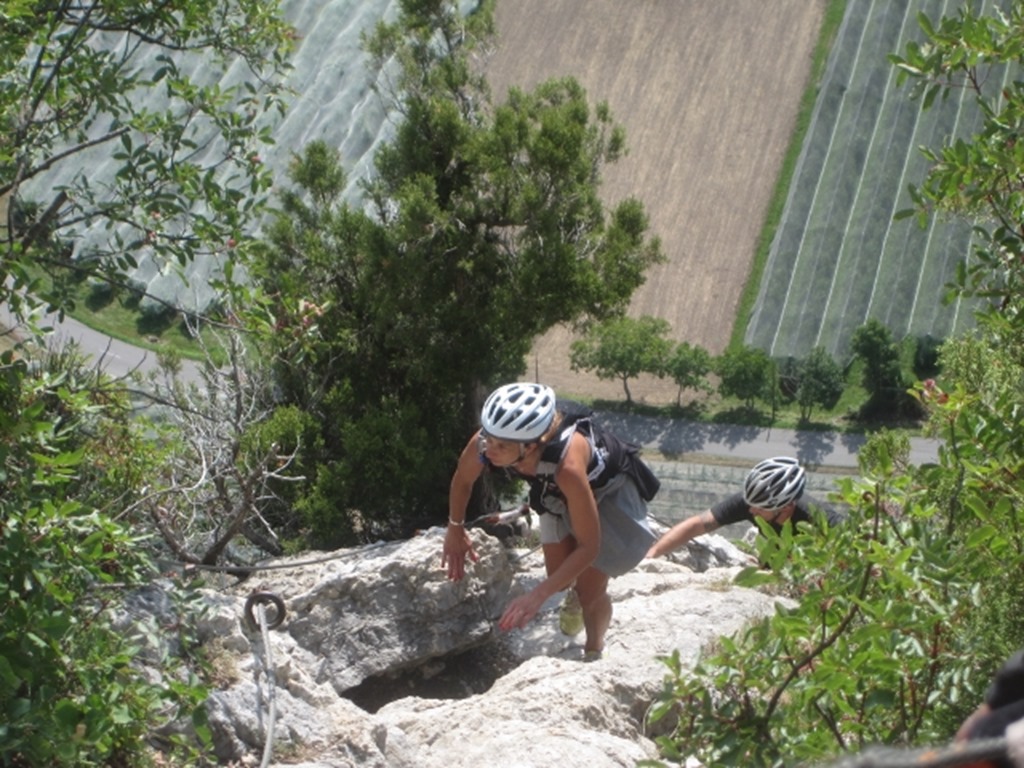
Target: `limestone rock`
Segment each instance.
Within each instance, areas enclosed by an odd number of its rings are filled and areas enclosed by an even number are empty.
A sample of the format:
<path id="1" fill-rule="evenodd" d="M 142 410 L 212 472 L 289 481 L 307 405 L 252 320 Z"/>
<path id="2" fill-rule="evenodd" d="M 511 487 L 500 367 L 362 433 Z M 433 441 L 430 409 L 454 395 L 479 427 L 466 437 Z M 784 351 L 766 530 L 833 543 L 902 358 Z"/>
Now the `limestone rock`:
<path id="1" fill-rule="evenodd" d="M 471 531 L 480 559 L 461 583 L 449 583 L 440 565 L 443 530 L 432 529 L 408 541 L 274 561 L 250 583 L 205 593 L 206 611 L 195 621 L 199 635 L 215 654 L 222 685 L 209 697 L 208 708 L 217 758 L 240 765 L 258 765 L 272 729 L 273 765 L 312 768 L 467 768 L 493 764 L 509 768 L 635 766 L 638 760 L 658 758 L 653 734 L 645 732 L 645 716 L 668 670 L 659 659 L 677 651 L 689 665 L 712 640 L 774 610 L 775 599 L 731 583 L 746 555 L 712 539 L 700 551 L 721 553 L 707 558 L 700 572 L 670 559 L 648 560 L 610 584 L 614 613 L 604 659 L 590 663 L 581 662 L 583 636 L 567 637 L 558 630 L 560 595 L 554 596 L 526 630 L 501 633 L 494 624 L 508 600 L 545 578 L 539 550 L 510 550 L 481 531 Z M 281 625 L 265 632 L 246 618 L 246 601 L 253 591 L 274 592 L 287 608 Z"/>

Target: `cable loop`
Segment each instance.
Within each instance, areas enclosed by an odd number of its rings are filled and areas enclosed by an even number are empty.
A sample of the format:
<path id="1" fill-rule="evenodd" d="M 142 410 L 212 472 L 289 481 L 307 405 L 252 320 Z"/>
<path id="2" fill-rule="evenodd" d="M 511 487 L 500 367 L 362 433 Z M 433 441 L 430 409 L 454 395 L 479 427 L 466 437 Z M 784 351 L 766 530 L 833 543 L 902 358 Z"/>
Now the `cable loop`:
<path id="1" fill-rule="evenodd" d="M 260 624 L 253 612 L 254 606 L 258 605 L 265 606 L 272 603 L 275 610 L 273 618 L 267 620 L 268 629 L 275 629 L 283 623 L 286 615 L 286 610 L 283 598 L 271 592 L 255 592 L 247 598 L 244 610 L 246 623 L 251 630 L 260 629 Z"/>

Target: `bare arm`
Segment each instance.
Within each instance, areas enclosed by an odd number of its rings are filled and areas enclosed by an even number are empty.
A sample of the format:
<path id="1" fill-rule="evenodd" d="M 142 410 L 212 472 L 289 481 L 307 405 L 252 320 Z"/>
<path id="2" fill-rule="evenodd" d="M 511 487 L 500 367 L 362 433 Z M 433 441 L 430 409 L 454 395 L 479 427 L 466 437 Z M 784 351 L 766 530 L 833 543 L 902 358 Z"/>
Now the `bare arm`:
<path id="1" fill-rule="evenodd" d="M 719 525 L 709 509 L 699 514 L 686 519 L 675 525 L 660 538 L 649 550 L 646 557 L 653 558 L 661 556 L 675 550 L 694 538 L 717 529 Z"/>
<path id="2" fill-rule="evenodd" d="M 573 437 L 565 457 L 556 474 L 556 482 L 564 497 L 576 543 L 575 549 L 547 579 L 550 584 L 550 594 L 566 589 L 583 571 L 595 561 L 600 551 L 601 533 L 599 513 L 597 503 L 587 475 L 591 454 L 589 443 L 583 436 L 577 433 Z"/>
<path id="3" fill-rule="evenodd" d="M 460 581 L 465 576 L 465 561 L 467 554 L 475 562 L 479 560 L 464 524 L 468 504 L 474 484 L 484 470 L 477 449 L 477 437 L 475 433 L 467 443 L 461 454 L 450 484 L 449 501 L 449 521 L 443 546 L 442 568 L 447 567 L 449 580 Z"/>
<path id="4" fill-rule="evenodd" d="M 572 439 L 567 454 L 555 476 L 558 486 L 564 497 L 571 521 L 576 547 L 554 572 L 527 594 L 513 600 L 505 610 L 498 624 L 504 630 L 525 626 L 537 613 L 546 600 L 556 593 L 569 587 L 579 574 L 595 561 L 600 548 L 600 525 L 597 503 L 587 477 L 587 468 L 590 458 L 590 448 L 585 438 L 576 433 Z"/>

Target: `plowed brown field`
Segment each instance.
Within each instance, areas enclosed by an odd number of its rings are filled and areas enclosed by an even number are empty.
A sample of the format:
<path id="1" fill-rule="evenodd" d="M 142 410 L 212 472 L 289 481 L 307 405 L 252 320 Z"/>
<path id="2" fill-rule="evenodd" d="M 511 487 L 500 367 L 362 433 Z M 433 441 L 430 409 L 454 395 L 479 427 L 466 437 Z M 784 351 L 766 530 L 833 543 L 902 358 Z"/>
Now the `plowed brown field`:
<path id="1" fill-rule="evenodd" d="M 626 130 L 629 155 L 607 170 L 601 190 L 609 205 L 632 195 L 642 200 L 650 216 L 652 233 L 660 237 L 668 263 L 653 268 L 632 302 L 630 314 L 662 317 L 672 325 L 672 339 L 698 344 L 717 355 L 727 345 L 768 206 L 796 120 L 800 101 L 807 83 L 826 0 L 501 0 L 497 10 L 498 46 L 486 72 L 497 99 L 513 85 L 528 89 L 552 77 L 574 76 L 586 89 L 592 105 L 605 100 Z M 562 394 L 622 400 L 622 384 L 570 370 L 567 351 L 574 337 L 565 329 L 554 329 L 536 342 L 528 375 L 549 384 Z M 671 381 L 645 377 L 630 384 L 634 400 L 655 405 L 675 401 L 676 387 Z"/>

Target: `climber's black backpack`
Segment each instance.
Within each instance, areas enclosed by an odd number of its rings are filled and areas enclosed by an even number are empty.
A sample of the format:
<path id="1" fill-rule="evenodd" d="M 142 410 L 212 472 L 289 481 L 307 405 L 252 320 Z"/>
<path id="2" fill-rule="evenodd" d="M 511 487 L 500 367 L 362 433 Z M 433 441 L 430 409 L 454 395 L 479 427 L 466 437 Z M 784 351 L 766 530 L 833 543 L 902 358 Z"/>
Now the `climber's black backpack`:
<path id="1" fill-rule="evenodd" d="M 639 446 L 621 439 L 594 420 L 592 409 L 583 404 L 568 400 L 558 400 L 555 407 L 562 414 L 561 429 L 575 425 L 577 430 L 593 438 L 595 445 L 605 453 L 605 468 L 598 477 L 592 479 L 591 484 L 596 489 L 602 486 L 612 477 L 623 471 L 633 479 L 642 498 L 646 501 L 653 499 L 660 487 L 660 482 L 648 465 L 641 459 Z M 530 482 L 530 505 L 539 512 L 544 511 L 543 496 L 549 494 L 562 497 L 554 479 L 563 448 L 562 440 L 547 445 L 541 455 L 535 478 L 527 478 Z"/>

